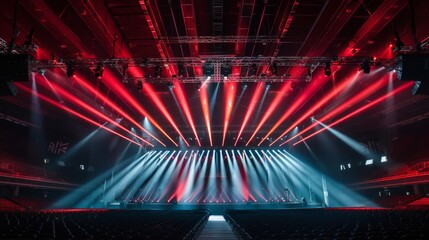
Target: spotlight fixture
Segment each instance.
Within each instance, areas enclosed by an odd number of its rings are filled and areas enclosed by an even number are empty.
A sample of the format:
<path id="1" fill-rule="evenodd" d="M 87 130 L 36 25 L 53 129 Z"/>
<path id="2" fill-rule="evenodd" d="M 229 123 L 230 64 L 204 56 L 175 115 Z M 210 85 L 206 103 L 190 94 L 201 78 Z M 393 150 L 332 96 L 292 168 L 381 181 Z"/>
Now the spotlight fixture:
<path id="1" fill-rule="evenodd" d="M 271 82 L 267 82 L 266 81 L 265 86 L 267 90 L 270 88 L 271 84 Z"/>
<path id="2" fill-rule="evenodd" d="M 99 79 L 100 78 L 103 76 L 104 67 L 102 63 L 98 63 L 98 64 L 95 70 L 95 77 Z"/>
<path id="3" fill-rule="evenodd" d="M 399 51 L 404 47 L 404 43 L 402 42 L 398 33 L 398 32 L 395 31 L 394 33 L 396 38 L 395 49 L 394 47 L 393 51 Z"/>
<path id="4" fill-rule="evenodd" d="M 365 60 L 361 65 L 361 71 L 362 69 L 365 74 L 369 74 L 370 72 L 370 62 L 367 60 Z"/>
<path id="5" fill-rule="evenodd" d="M 249 75 L 254 76 L 256 75 L 257 71 L 258 68 L 256 64 L 252 64 L 249 70 Z"/>
<path id="6" fill-rule="evenodd" d="M 138 91 L 142 91 L 143 86 L 143 82 L 141 80 L 137 80 L 137 89 Z"/>
<path id="7" fill-rule="evenodd" d="M 122 76 L 127 77 L 127 75 L 128 65 L 126 64 L 125 63 L 122 67 Z"/>
<path id="8" fill-rule="evenodd" d="M 167 84 L 168 88 L 170 91 L 173 90 L 174 86 L 172 82 L 168 82 Z"/>
<path id="9" fill-rule="evenodd" d="M 226 66 L 222 66 L 221 69 L 221 75 L 227 77 L 232 73 L 232 69 L 231 66 L 227 65 Z"/>
<path id="10" fill-rule="evenodd" d="M 296 82 L 292 82 L 290 86 L 290 90 L 293 91 L 296 89 Z"/>
<path id="11" fill-rule="evenodd" d="M 272 75 L 277 75 L 277 63 L 272 63 L 270 66 L 270 71 Z"/>
<path id="12" fill-rule="evenodd" d="M 186 69 L 184 65 L 183 64 L 179 64 L 178 67 L 178 75 L 179 77 L 183 77 L 186 73 Z"/>
<path id="13" fill-rule="evenodd" d="M 204 62 L 203 68 L 203 72 L 205 76 L 213 76 L 214 74 L 214 65 L 208 62 L 206 62 L 205 64 Z"/>
<path id="14" fill-rule="evenodd" d="M 325 76 L 329 77 L 329 75 L 330 77 L 332 72 L 331 69 L 331 62 L 327 62 L 325 63 L 324 72 Z"/>
<path id="15" fill-rule="evenodd" d="M 67 77 L 71 77 L 75 75 L 74 74 L 75 71 L 73 62 L 69 61 L 68 63 L 67 61 L 66 67 L 67 65 L 66 73 Z"/>
<path id="16" fill-rule="evenodd" d="M 156 78 L 160 78 L 161 76 L 161 66 L 160 65 L 156 65 L 155 67 L 155 71 L 154 75 Z"/>
<path id="17" fill-rule="evenodd" d="M 44 76 L 46 71 L 44 68 L 40 68 L 36 71 L 41 75 Z"/>
<path id="18" fill-rule="evenodd" d="M 241 87 L 242 87 L 242 88 L 244 91 L 247 87 L 247 83 L 243 83 Z"/>

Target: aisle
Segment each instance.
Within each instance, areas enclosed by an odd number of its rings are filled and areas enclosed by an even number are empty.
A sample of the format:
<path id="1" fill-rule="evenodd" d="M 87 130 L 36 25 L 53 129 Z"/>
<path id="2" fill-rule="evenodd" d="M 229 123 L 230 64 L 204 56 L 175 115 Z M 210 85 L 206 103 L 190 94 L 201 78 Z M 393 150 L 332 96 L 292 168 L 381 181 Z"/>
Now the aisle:
<path id="1" fill-rule="evenodd" d="M 233 240 L 237 239 L 228 223 L 227 223 L 222 215 L 211 215 L 207 223 L 198 238 L 199 239 L 226 239 Z"/>

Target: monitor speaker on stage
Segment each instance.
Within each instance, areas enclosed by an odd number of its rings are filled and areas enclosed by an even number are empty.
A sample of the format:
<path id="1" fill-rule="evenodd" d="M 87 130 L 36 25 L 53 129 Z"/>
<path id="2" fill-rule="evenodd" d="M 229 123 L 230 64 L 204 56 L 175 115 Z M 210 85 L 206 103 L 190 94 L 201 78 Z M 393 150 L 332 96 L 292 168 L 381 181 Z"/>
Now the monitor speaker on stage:
<path id="1" fill-rule="evenodd" d="M 26 54 L 2 54 L 0 57 L 0 81 L 7 82 L 25 82 L 29 81 L 30 71 L 30 55 Z"/>

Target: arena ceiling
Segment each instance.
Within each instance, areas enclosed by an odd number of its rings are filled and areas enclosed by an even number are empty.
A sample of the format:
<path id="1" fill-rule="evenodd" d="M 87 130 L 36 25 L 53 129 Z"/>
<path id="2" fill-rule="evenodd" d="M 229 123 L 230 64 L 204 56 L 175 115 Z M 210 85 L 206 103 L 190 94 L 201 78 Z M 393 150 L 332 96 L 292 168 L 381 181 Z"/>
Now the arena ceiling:
<path id="1" fill-rule="evenodd" d="M 164 146 L 184 145 L 197 146 L 277 146 L 289 140 L 297 125 L 300 131 L 317 124 L 312 122 L 311 116 L 327 124 L 334 123 L 348 134 L 359 134 L 409 124 L 427 118 L 429 103 L 427 96 L 411 95 L 411 82 L 399 82 L 395 73 L 384 66 L 371 63 L 369 74 L 363 73 L 360 64 L 350 65 L 332 64 L 330 77 L 325 75 L 326 62 L 320 62 L 311 69 L 311 78 L 307 78 L 309 66 L 284 66 L 275 60 L 285 57 L 332 57 L 334 62 L 336 57 L 392 59 L 396 54 L 393 50 L 397 42 L 394 31 L 407 46 L 414 46 L 414 36 L 411 25 L 413 16 L 409 1 L 399 0 L 229 0 L 130 0 L 9 1 L 1 0 L 0 37 L 6 41 L 12 39 L 15 19 L 16 30 L 20 32 L 16 39 L 16 46 L 24 43 L 33 28 L 32 42 L 38 46 L 36 58 L 56 62 L 67 60 L 110 59 L 163 59 L 163 63 L 125 67 L 122 63 L 105 66 L 101 78 L 94 77 L 97 66 L 76 68 L 75 77 L 67 77 L 65 68 L 45 68 L 43 77 L 37 70 L 33 75 L 36 84 L 18 83 L 18 96 L 1 96 L 3 115 L 9 115 L 30 125 L 32 112 L 57 122 L 66 119 L 94 127 L 110 120 L 120 124 L 113 129 L 124 136 L 134 133 L 143 138 L 129 137 L 140 143 Z M 208 81 L 204 65 L 212 59 L 252 58 L 255 63 L 231 65 L 228 77 L 236 80 L 221 79 L 219 83 Z M 422 0 L 414 0 L 416 27 L 415 39 L 424 44 L 428 38 L 429 6 Z M 206 59 L 199 64 L 185 62 L 186 58 Z M 37 92 L 40 105 L 35 105 L 30 91 Z M 259 64 L 258 59 L 271 58 L 271 64 Z M 309 128 L 302 136 L 307 136 L 315 130 Z M 182 79 L 196 79 L 191 84 Z"/>

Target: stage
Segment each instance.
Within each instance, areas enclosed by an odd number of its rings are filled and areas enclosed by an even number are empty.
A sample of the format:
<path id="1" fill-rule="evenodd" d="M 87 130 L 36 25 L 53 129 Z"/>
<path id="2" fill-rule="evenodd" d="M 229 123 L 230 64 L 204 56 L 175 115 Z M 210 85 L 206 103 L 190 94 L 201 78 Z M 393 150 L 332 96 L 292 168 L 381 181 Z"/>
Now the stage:
<path id="1" fill-rule="evenodd" d="M 322 204 L 318 203 L 309 203 L 306 207 L 300 202 L 291 202 L 285 203 L 281 202 L 275 203 L 224 203 L 198 204 L 176 203 L 129 203 L 111 202 L 104 206 L 101 202 L 99 207 L 110 209 L 128 209 L 155 210 L 209 210 L 211 214 L 223 214 L 227 210 L 258 210 L 281 209 L 287 209 L 310 208 L 320 208 Z"/>

